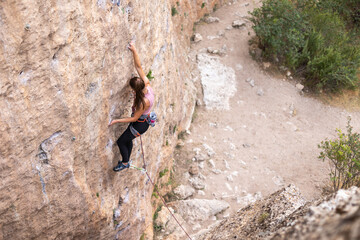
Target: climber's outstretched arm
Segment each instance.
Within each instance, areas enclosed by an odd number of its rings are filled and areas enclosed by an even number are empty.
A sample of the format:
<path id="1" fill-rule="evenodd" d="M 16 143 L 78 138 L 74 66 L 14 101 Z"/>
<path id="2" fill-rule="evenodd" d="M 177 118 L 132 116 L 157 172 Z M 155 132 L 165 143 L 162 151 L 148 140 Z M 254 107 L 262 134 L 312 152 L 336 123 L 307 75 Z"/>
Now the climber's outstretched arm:
<path id="1" fill-rule="evenodd" d="M 148 99 L 145 98 L 145 107 L 138 110 L 137 109 L 133 116 L 133 117 L 124 118 L 120 119 L 116 119 L 112 121 L 111 122 L 109 125 L 110 126 L 117 123 L 126 123 L 135 122 L 139 119 L 146 109 L 150 107 L 150 103 Z"/>
<path id="2" fill-rule="evenodd" d="M 132 51 L 134 59 L 134 64 L 137 71 L 140 77 L 144 82 L 146 87 L 151 84 L 149 80 L 146 76 L 141 66 L 140 59 L 136 49 L 133 42 L 130 42 L 128 48 Z"/>

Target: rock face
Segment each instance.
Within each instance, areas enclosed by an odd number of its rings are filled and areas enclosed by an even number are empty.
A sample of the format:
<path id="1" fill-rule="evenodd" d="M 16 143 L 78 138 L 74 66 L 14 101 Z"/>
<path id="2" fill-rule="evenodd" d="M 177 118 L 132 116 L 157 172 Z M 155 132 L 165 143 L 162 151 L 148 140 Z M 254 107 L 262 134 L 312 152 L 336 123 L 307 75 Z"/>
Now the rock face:
<path id="1" fill-rule="evenodd" d="M 178 11 L 183 11 L 177 16 L 171 16 L 171 2 L 159 0 L 149 1 L 136 0 L 118 1 L 103 0 L 83 2 L 74 0 L 64 1 L 50 1 L 10 0 L 0 2 L 0 93 L 0 131 L 1 135 L 0 154 L 0 239 L 139 239 L 146 226 L 151 225 L 152 215 L 150 200 L 152 187 L 140 172 L 129 169 L 119 173 L 113 173 L 112 168 L 120 158 L 116 140 L 127 125 L 121 123 L 108 129 L 108 123 L 113 119 L 130 115 L 131 98 L 128 80 L 135 73 L 132 56 L 125 46 L 134 39 L 145 72 L 152 70 L 154 78 L 151 83 L 156 93 L 154 109 L 160 118 L 159 123 L 145 134 L 143 138 L 150 176 L 156 176 L 159 166 L 170 160 L 170 151 L 162 147 L 176 137 L 173 129 L 186 129 L 191 121 L 191 115 L 195 105 L 195 90 L 187 61 L 189 42 L 181 39 L 190 39 L 193 23 L 205 13 L 200 4 L 192 0 L 182 1 Z M 135 139 L 132 157 L 135 164 L 140 165 L 139 141 Z M 203 0 L 207 8 L 212 9 L 219 1 Z"/>
<path id="2" fill-rule="evenodd" d="M 258 201 L 243 208 L 234 216 L 221 222 L 211 230 L 205 233 L 200 234 L 194 238 L 200 240 L 251 239 L 270 239 L 274 240 L 297 239 L 301 240 L 310 239 L 360 239 L 360 189 L 354 187 L 348 190 L 339 190 L 336 194 L 311 202 L 305 202 L 297 188 L 290 184 L 289 186 L 279 191 L 260 201 Z"/>
<path id="3" fill-rule="evenodd" d="M 360 189 L 353 187 L 348 190 L 339 190 L 336 195 L 325 201 L 311 205 L 309 204 L 303 209 L 301 211 L 297 211 L 285 224 L 283 224 L 281 229 L 271 236 L 271 239 L 277 240 L 284 239 L 299 239 L 303 240 L 308 239 L 332 240 L 339 239 L 346 239 L 353 240 L 360 239 Z M 294 223 L 290 224 L 293 219 L 295 220 Z"/>
<path id="4" fill-rule="evenodd" d="M 177 210 L 177 212 L 186 220 L 191 222 L 189 223 L 193 223 L 197 221 L 203 221 L 209 219 L 210 217 L 215 215 L 223 211 L 229 207 L 229 205 L 227 202 L 218 200 L 198 199 L 191 199 L 189 200 L 181 200 L 177 202 L 176 203 L 175 207 Z"/>

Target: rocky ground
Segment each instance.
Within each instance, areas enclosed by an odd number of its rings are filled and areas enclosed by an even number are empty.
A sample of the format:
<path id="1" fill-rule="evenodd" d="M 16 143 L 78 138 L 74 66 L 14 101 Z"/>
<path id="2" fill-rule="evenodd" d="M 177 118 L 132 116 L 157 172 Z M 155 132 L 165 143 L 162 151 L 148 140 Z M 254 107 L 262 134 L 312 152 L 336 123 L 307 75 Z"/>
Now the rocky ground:
<path id="1" fill-rule="evenodd" d="M 310 96 L 292 73 L 282 66 L 278 72 L 270 63 L 254 61 L 252 55 L 259 59 L 262 50 L 249 48 L 249 41 L 254 35 L 251 28 L 248 11 L 259 5 L 259 1 L 235 2 L 219 9 L 196 25 L 192 47 L 194 64 L 198 65 L 194 75 L 194 80 L 202 90 L 199 97 L 191 128 L 179 135 L 179 142 L 175 157 L 175 173 L 177 182 L 182 184 L 173 191 L 181 200 L 169 203 L 178 219 L 192 236 L 213 226 L 240 210 L 246 215 L 250 211 L 248 206 L 290 184 L 294 184 L 284 190 L 292 199 L 284 210 L 286 213 L 278 218 L 284 218 L 309 201 L 319 198 L 328 180 L 328 164 L 317 159 L 319 152 L 317 145 L 326 138 L 335 137 L 335 128 L 345 129 L 348 115 L 352 116 L 352 124 L 358 132 L 360 124 L 360 112 L 349 112 L 341 108 L 332 107 Z M 185 234 L 170 217 L 167 209 L 162 208 L 155 223 L 159 228 L 157 239 L 185 239 Z M 258 237 L 267 233 L 264 228 Z M 262 218 L 267 218 L 265 212 Z"/>
<path id="2" fill-rule="evenodd" d="M 305 203 L 298 189 L 292 185 L 280 190 L 261 200 L 242 209 L 230 218 L 223 221 L 210 231 L 204 234 L 199 234 L 193 239 L 204 240 L 252 239 L 271 239 L 275 240 L 286 239 L 344 239 L 353 240 L 360 238 L 360 190 L 355 187 L 345 190 L 340 190 L 335 194 L 326 197 L 313 202 Z"/>

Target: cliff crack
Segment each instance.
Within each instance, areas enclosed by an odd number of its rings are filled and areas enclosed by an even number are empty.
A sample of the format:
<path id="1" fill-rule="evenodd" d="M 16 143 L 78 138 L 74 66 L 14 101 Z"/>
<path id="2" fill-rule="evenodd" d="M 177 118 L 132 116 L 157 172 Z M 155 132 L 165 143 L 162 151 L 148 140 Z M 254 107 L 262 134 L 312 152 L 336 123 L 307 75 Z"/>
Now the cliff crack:
<path id="1" fill-rule="evenodd" d="M 59 138 L 62 134 L 62 132 L 61 131 L 57 131 L 48 138 L 43 141 L 39 146 L 38 154 L 36 156 L 38 157 L 39 161 L 45 164 L 48 164 L 51 157 L 50 153 L 54 148 L 60 141 Z"/>

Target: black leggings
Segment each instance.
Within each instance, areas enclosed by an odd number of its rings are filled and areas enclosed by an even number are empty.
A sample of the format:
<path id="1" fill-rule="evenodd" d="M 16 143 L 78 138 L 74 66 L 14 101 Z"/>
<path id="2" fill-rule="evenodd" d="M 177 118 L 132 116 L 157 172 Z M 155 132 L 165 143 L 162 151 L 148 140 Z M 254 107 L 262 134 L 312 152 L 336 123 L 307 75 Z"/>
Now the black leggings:
<path id="1" fill-rule="evenodd" d="M 141 134 L 145 133 L 149 127 L 149 125 L 146 121 L 144 122 L 136 122 L 130 123 L 128 127 L 120 137 L 118 138 L 117 143 L 118 146 L 122 157 L 122 162 L 126 162 L 125 163 L 129 162 L 130 157 L 133 146 L 132 140 L 136 137 L 131 133 L 130 129 L 130 125 L 131 125 Z"/>

